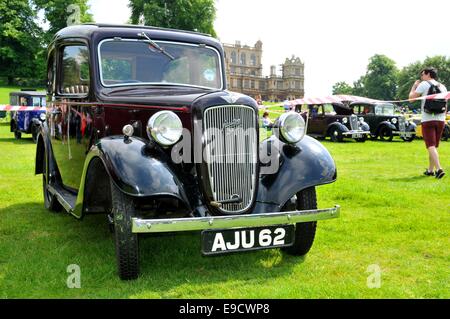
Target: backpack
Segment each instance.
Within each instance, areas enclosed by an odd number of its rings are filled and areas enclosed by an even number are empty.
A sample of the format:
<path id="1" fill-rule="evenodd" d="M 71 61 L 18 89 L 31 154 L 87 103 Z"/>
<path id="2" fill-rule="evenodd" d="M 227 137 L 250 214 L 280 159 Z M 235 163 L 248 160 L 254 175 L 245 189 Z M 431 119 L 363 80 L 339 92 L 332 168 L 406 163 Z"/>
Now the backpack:
<path id="1" fill-rule="evenodd" d="M 440 114 L 445 112 L 446 111 L 447 103 L 445 99 L 434 99 L 430 100 L 425 100 L 424 109 L 425 113 L 436 114 Z M 427 81 L 430 85 L 427 95 L 432 95 L 436 94 L 441 93 L 441 91 L 439 87 L 439 85 L 436 85 L 429 81 Z"/>

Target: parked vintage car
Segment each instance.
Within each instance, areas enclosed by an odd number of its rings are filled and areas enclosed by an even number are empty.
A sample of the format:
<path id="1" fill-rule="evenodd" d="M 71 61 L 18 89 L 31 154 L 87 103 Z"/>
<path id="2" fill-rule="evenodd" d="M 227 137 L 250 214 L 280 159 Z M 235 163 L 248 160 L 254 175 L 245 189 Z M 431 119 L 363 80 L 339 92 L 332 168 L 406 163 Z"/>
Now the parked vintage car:
<path id="1" fill-rule="evenodd" d="M 342 142 L 346 138 L 352 138 L 359 142 L 365 142 L 370 133 L 370 127 L 363 119 L 352 114 L 352 110 L 341 103 L 327 103 L 329 104 L 306 105 L 296 105 L 296 111 L 302 113 L 306 121 L 306 114 L 308 114 L 307 134 L 313 137 L 320 138 L 330 137 L 331 142 Z"/>
<path id="2" fill-rule="evenodd" d="M 362 117 L 369 124 L 372 138 L 375 139 L 379 138 L 384 141 L 392 141 L 394 136 L 400 136 L 401 139 L 408 142 L 414 140 L 416 133 L 416 125 L 412 122 L 406 119 L 404 115 L 394 115 L 395 104 L 382 102 L 381 103 L 361 102 L 354 102 L 349 104 L 349 106 L 357 116 Z"/>
<path id="3" fill-rule="evenodd" d="M 305 122 L 298 113 L 284 113 L 275 123 L 274 136 L 259 142 L 258 105 L 251 97 L 227 91 L 223 48 L 219 41 L 205 34 L 140 26 L 121 26 L 89 24 L 65 28 L 56 34 L 48 49 L 48 100 L 52 101 L 38 138 L 35 172 L 43 175 L 44 204 L 49 210 L 56 211 L 62 208 L 79 219 L 91 214 L 105 213 L 114 230 L 119 277 L 123 279 L 135 279 L 139 272 L 139 234 L 190 231 L 201 231 L 202 254 L 211 255 L 240 251 L 283 247 L 289 254 L 306 255 L 313 243 L 317 221 L 338 217 L 340 206 L 317 210 L 315 186 L 335 182 L 337 176 L 335 164 L 329 153 L 319 142 L 305 135 Z"/>
<path id="4" fill-rule="evenodd" d="M 46 112 L 46 92 L 30 91 L 10 92 L 10 105 L 15 106 L 20 106 L 39 107 L 41 110 L 11 112 L 10 131 L 13 132 L 16 139 L 20 139 L 23 134 L 31 134 L 34 142 L 36 142 L 39 129 L 41 123 L 40 119 L 40 115 Z"/>
<path id="5" fill-rule="evenodd" d="M 408 117 L 406 118 L 410 121 L 411 121 L 416 124 L 416 138 L 423 138 L 421 120 L 421 115 L 419 114 L 415 114 Z M 441 140 L 444 141 L 448 141 L 450 138 L 450 113 L 447 113 L 446 117 L 444 130 L 442 134 Z"/>

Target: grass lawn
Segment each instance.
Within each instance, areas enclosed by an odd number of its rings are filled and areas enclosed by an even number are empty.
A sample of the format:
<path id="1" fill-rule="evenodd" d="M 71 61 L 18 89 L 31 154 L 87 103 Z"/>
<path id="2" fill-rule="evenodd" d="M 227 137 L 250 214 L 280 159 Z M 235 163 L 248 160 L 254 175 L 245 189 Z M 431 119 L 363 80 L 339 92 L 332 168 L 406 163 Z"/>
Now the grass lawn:
<path id="1" fill-rule="evenodd" d="M 46 211 L 43 205 L 41 176 L 34 176 L 35 147 L 30 136 L 16 142 L 6 123 L 0 123 L 0 298 L 450 298 L 450 175 L 441 180 L 420 176 L 426 165 L 425 149 L 421 140 L 405 143 L 397 139 L 390 143 L 368 141 L 363 144 L 352 142 L 337 144 L 323 142 L 335 159 L 338 169 L 338 182 L 318 188 L 319 207 L 342 206 L 341 218 L 319 222 L 315 242 L 309 254 L 304 258 L 289 256 L 278 250 L 261 251 L 214 257 L 201 257 L 199 233 L 190 233 L 173 236 L 151 236 L 141 239 L 141 277 L 136 281 L 122 282 L 117 277 L 113 235 L 109 233 L 105 216 L 90 216 L 79 222 L 65 213 L 54 214 Z M 68 289 L 66 283 L 68 276 L 67 267 L 72 264 L 79 265 L 81 270 L 81 289 Z M 440 149 L 443 167 L 450 173 L 450 142 L 444 142 Z M 367 283 L 373 276 L 371 264 L 381 269 L 381 288 L 369 288 Z"/>

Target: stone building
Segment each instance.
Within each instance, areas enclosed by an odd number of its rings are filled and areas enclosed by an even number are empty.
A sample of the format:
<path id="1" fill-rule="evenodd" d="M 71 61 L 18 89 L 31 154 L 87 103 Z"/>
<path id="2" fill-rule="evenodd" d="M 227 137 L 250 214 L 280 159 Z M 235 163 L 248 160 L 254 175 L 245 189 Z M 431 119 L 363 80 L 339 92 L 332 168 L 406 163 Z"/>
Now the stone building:
<path id="1" fill-rule="evenodd" d="M 281 76 L 277 74 L 276 66 L 271 66 L 270 76 L 263 76 L 263 67 L 261 62 L 262 52 L 262 41 L 257 41 L 253 47 L 246 45 L 241 45 L 238 40 L 234 45 L 228 44 L 223 44 L 225 54 L 226 66 L 226 73 L 229 90 L 245 94 L 251 96 L 256 99 L 260 98 L 269 101 L 281 101 L 287 99 L 291 100 L 304 97 L 304 63 L 297 57 L 286 58 L 285 62 L 281 66 Z"/>

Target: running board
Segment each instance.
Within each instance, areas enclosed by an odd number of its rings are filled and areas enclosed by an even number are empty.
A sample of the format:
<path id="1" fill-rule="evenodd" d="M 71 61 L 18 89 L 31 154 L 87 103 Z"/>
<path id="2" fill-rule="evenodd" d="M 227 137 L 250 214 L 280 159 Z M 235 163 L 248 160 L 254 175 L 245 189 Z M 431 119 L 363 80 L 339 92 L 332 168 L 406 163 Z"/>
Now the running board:
<path id="1" fill-rule="evenodd" d="M 73 214 L 75 207 L 76 203 L 77 195 L 64 189 L 63 187 L 55 185 L 47 185 L 47 188 L 50 193 L 55 196 L 58 201 L 68 213 Z"/>

